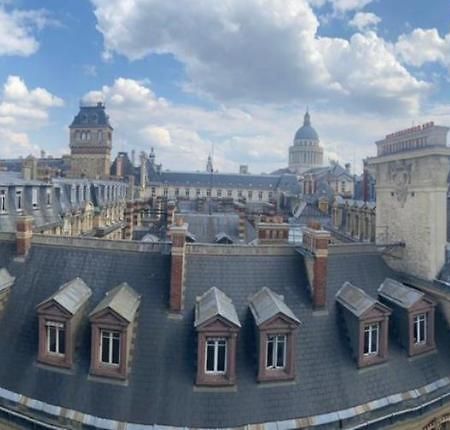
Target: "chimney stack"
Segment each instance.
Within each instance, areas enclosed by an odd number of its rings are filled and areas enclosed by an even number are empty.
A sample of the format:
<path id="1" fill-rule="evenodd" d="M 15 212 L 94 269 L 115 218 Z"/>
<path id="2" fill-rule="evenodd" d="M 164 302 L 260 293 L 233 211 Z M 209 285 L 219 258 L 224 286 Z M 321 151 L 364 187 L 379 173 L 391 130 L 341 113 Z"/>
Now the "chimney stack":
<path id="1" fill-rule="evenodd" d="M 328 231 L 321 229 L 320 223 L 316 222 L 311 222 L 308 227 L 303 230 L 303 247 L 312 254 L 311 257 L 306 257 L 307 259 L 308 277 L 310 282 L 313 307 L 318 310 L 326 307 L 327 285 L 327 269 L 328 251 L 331 234 Z"/>
<path id="2" fill-rule="evenodd" d="M 32 237 L 32 232 L 33 216 L 18 216 L 16 223 L 16 252 L 18 257 L 23 258 L 27 256 L 29 251 L 31 247 Z"/>
<path id="3" fill-rule="evenodd" d="M 182 313 L 184 302 L 184 276 L 185 254 L 186 237 L 188 230 L 188 224 L 184 223 L 182 219 L 178 218 L 176 223 L 171 226 L 169 230 L 169 234 L 172 240 L 171 263 L 170 294 L 170 304 L 169 302 L 170 311 L 174 313 Z"/>

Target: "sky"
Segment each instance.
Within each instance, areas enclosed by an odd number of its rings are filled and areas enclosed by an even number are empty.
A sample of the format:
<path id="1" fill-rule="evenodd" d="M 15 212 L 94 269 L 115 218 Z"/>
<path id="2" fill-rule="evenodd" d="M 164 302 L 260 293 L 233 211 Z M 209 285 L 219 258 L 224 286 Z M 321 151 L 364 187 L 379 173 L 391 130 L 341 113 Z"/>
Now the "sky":
<path id="1" fill-rule="evenodd" d="M 39 155 L 41 150 L 56 157 L 69 152 L 68 128 L 81 103 L 105 102 L 113 128 L 113 157 L 119 151 L 149 152 L 152 146 L 164 170 L 204 170 L 209 152 L 213 154 L 214 168 L 219 171 L 238 171 L 239 164 L 247 164 L 251 173 L 269 172 L 287 166 L 288 150 L 308 108 L 325 151 L 325 162 L 335 159 L 343 163 L 350 162 L 355 173 L 361 171 L 361 159 L 375 154 L 375 141 L 394 131 L 429 121 L 450 126 L 450 2 L 445 0 L 222 0 L 0 0 L 0 157 Z"/>

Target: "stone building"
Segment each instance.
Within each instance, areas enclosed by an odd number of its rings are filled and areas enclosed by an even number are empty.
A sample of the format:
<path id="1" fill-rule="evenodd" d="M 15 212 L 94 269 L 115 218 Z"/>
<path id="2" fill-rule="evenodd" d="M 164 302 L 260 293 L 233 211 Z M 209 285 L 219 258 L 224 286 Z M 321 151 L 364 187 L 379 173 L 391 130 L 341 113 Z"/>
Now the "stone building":
<path id="1" fill-rule="evenodd" d="M 70 173 L 71 177 L 86 177 L 96 179 L 100 178 L 104 179 L 109 177 L 111 164 L 112 136 L 113 129 L 110 124 L 109 119 L 106 113 L 104 104 L 100 102 L 93 106 L 89 105 L 81 105 L 78 113 L 69 127 L 70 133 L 71 166 Z"/>
<path id="2" fill-rule="evenodd" d="M 402 243 L 405 247 L 389 263 L 426 280 L 436 278 L 444 265 L 447 234 L 447 203 L 449 160 L 450 150 L 447 146 L 447 135 L 449 128 L 428 123 L 387 135 L 384 139 L 377 142 L 377 156 L 369 159 L 368 164 L 375 170 L 377 199 L 376 238 L 377 243 Z"/>
<path id="3" fill-rule="evenodd" d="M 323 165 L 323 149 L 320 145 L 319 137 L 316 131 L 312 126 L 309 112 L 307 111 L 304 116 L 304 122 L 295 135 L 293 144 L 289 149 L 289 162 L 288 167 L 290 171 L 299 174 L 303 174 L 305 171 L 314 167 L 319 167 Z"/>
<path id="4" fill-rule="evenodd" d="M 0 173 L 0 232 L 13 233 L 17 231 L 18 220 L 24 217 L 29 218 L 33 231 L 43 234 L 62 236 L 87 236 L 114 239 L 125 239 L 126 222 L 125 218 L 127 193 L 128 189 L 127 184 L 122 182 L 81 179 L 55 178 L 50 182 L 44 182 L 36 180 L 26 180 L 13 173 Z"/>

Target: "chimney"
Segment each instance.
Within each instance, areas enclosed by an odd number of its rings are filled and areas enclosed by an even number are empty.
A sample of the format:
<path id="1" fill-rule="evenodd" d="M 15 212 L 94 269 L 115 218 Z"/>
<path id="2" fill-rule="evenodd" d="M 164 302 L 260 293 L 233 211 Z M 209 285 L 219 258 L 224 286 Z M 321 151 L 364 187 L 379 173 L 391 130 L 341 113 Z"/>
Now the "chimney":
<path id="1" fill-rule="evenodd" d="M 169 230 L 169 234 L 172 240 L 171 263 L 170 294 L 170 304 L 169 302 L 170 311 L 174 313 L 179 313 L 183 310 L 184 300 L 184 276 L 185 254 L 186 237 L 188 230 L 188 224 L 184 223 L 182 219 L 178 217 L 176 224 L 172 225 Z"/>
<path id="2" fill-rule="evenodd" d="M 115 173 L 117 177 L 122 177 L 123 175 L 123 163 L 124 159 L 122 155 L 120 154 L 119 154 L 116 159 L 116 171 Z"/>
<path id="3" fill-rule="evenodd" d="M 312 222 L 303 231 L 303 247 L 312 254 L 306 257 L 306 262 L 311 289 L 312 300 L 314 309 L 323 309 L 326 307 L 327 283 L 327 267 L 328 251 L 330 239 L 330 232 L 321 229 L 320 223 Z"/>
<path id="4" fill-rule="evenodd" d="M 350 175 L 351 173 L 351 165 L 350 163 L 346 163 L 345 165 L 345 169 L 348 174 Z"/>
<path id="5" fill-rule="evenodd" d="M 131 152 L 131 162 L 133 167 L 135 167 L 136 155 L 136 153 L 134 149 Z"/>
<path id="6" fill-rule="evenodd" d="M 31 247 L 32 238 L 32 234 L 33 216 L 18 216 L 16 222 L 16 252 L 18 257 L 23 258 L 27 256 L 29 251 Z"/>
<path id="7" fill-rule="evenodd" d="M 260 222 L 256 224 L 256 226 L 258 241 L 261 244 L 282 244 L 288 242 L 289 230 L 289 224 L 283 222 L 283 218 L 279 216 L 275 216 L 271 221 L 267 222 Z"/>
<path id="8" fill-rule="evenodd" d="M 242 174 L 248 174 L 248 165 L 240 165 L 239 168 L 239 173 Z"/>

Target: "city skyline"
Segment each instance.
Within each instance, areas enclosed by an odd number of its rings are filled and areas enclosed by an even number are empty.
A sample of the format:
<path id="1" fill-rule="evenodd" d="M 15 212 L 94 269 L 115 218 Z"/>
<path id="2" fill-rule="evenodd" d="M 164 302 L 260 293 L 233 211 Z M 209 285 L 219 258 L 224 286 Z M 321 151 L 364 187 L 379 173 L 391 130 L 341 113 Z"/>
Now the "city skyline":
<path id="1" fill-rule="evenodd" d="M 24 1 L 0 1 L 0 86 L 0 121 L 1 157 L 38 155 L 40 150 L 58 156 L 69 151 L 68 127 L 77 111 L 80 100 L 105 102 L 115 133 L 112 151 L 149 151 L 153 145 L 164 166 L 173 169 L 203 170 L 213 144 L 215 169 L 234 172 L 239 164 L 248 164 L 253 172 L 269 171 L 287 166 L 287 152 L 308 105 L 325 151 L 325 161 L 331 157 L 351 162 L 358 171 L 361 157 L 374 155 L 374 142 L 389 132 L 432 120 L 437 124 L 450 125 L 450 107 L 446 99 L 449 92 L 450 36 L 446 19 L 448 6 L 442 0 L 427 9 L 417 1 L 392 5 L 385 1 L 355 0 L 318 0 L 287 2 L 251 0 L 242 5 L 234 0 L 213 8 L 197 2 L 188 7 L 179 1 L 175 6 L 159 1 L 104 2 L 99 0 L 60 5 L 50 2 Z"/>

